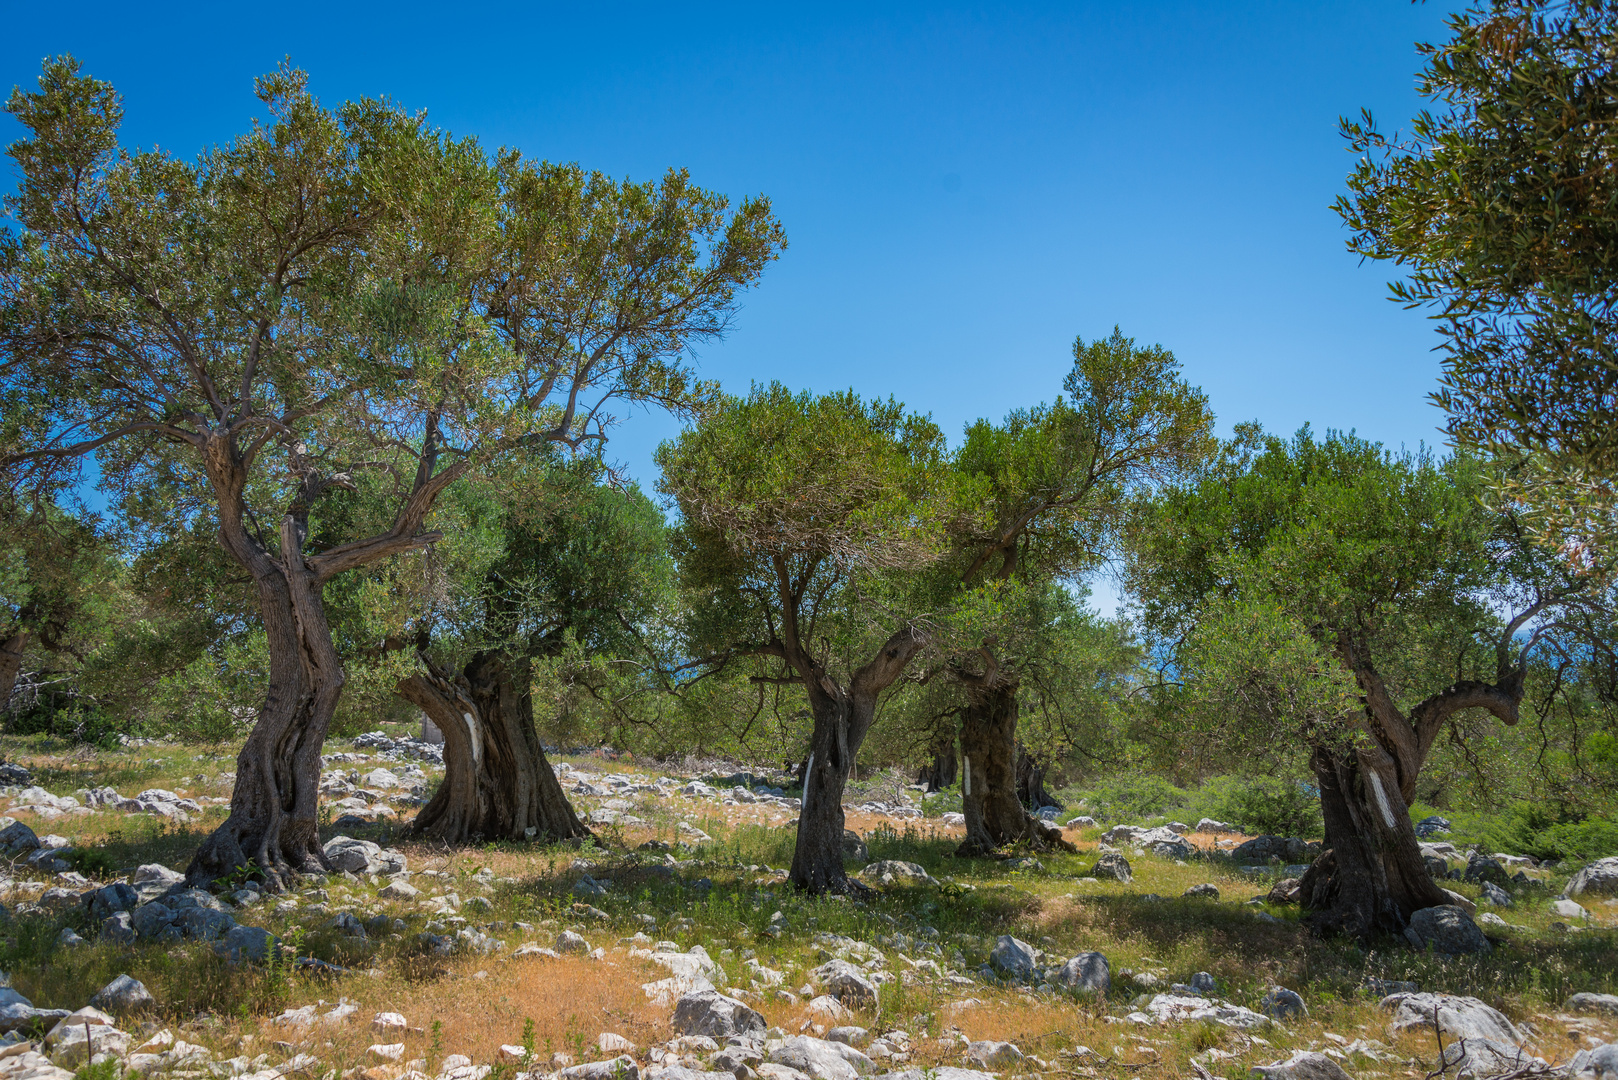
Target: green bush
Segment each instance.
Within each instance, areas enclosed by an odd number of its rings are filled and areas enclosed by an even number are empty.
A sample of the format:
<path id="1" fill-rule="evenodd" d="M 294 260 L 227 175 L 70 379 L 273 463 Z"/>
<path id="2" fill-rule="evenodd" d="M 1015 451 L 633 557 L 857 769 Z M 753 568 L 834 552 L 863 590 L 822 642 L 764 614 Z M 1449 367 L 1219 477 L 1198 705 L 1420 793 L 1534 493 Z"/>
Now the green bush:
<path id="1" fill-rule="evenodd" d="M 1318 792 L 1297 778 L 1223 776 L 1210 778 L 1197 793 L 1196 804 L 1202 814 L 1237 825 L 1246 833 L 1316 838 L 1323 836 L 1323 818 Z"/>
<path id="2" fill-rule="evenodd" d="M 1483 843 L 1487 850 L 1528 855 L 1541 860 L 1590 860 L 1618 854 L 1618 821 L 1605 816 L 1582 816 L 1546 803 L 1516 802 L 1483 831 Z"/>
<path id="3" fill-rule="evenodd" d="M 1165 815 L 1187 803 L 1187 792 L 1159 776 L 1140 773 L 1126 773 L 1074 789 L 1072 794 L 1083 801 L 1086 812 L 1104 822 L 1115 823 Z M 1072 806 L 1074 801 L 1071 797 L 1065 800 Z"/>
<path id="4" fill-rule="evenodd" d="M 120 746 L 120 735 L 137 733 L 128 725 L 121 725 L 93 706 L 71 699 L 65 702 L 44 699 L 27 708 L 18 710 L 11 715 L 8 725 L 10 733 L 18 735 L 48 735 L 68 742 L 110 750 Z"/>

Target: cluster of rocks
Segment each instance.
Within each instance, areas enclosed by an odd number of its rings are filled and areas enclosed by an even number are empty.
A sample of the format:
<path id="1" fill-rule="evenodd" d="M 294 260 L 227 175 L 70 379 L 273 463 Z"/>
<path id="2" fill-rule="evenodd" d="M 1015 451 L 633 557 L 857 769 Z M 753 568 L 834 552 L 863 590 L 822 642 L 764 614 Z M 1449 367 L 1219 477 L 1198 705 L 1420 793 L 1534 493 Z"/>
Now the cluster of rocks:
<path id="1" fill-rule="evenodd" d="M 360 735 L 353 740 L 356 747 L 373 751 L 379 756 L 398 760 L 411 759 L 439 764 L 443 763 L 443 744 L 409 737 L 393 738 L 378 730 Z"/>
<path id="2" fill-rule="evenodd" d="M 111 787 L 102 787 L 81 792 L 85 805 L 92 808 L 114 810 L 129 814 L 147 813 L 182 824 L 188 822 L 193 814 L 200 814 L 204 808 L 203 799 L 181 797 L 174 792 L 164 789 L 147 789 L 128 799 Z M 210 801 L 227 802 L 224 798 Z"/>
<path id="3" fill-rule="evenodd" d="M 43 820 L 51 821 L 70 816 L 85 816 L 91 813 L 91 809 L 83 805 L 78 798 L 71 796 L 57 796 L 39 786 L 30 786 L 10 791 L 10 808 L 13 812 L 34 814 Z"/>
<path id="4" fill-rule="evenodd" d="M 1183 836 L 1191 830 L 1189 826 L 1179 822 L 1150 829 L 1138 826 L 1126 825 L 1115 826 L 1102 835 L 1103 842 L 1109 845 L 1128 844 L 1143 851 L 1150 851 L 1164 858 L 1185 860 L 1196 855 L 1196 849 Z"/>
<path id="5" fill-rule="evenodd" d="M 1100 952 L 1086 951 L 1064 959 L 1050 956 L 1044 951 L 1011 935 L 1000 935 L 980 973 L 985 980 L 1036 986 L 1085 994 L 1104 995 L 1111 990 L 1111 970 L 1107 957 Z"/>

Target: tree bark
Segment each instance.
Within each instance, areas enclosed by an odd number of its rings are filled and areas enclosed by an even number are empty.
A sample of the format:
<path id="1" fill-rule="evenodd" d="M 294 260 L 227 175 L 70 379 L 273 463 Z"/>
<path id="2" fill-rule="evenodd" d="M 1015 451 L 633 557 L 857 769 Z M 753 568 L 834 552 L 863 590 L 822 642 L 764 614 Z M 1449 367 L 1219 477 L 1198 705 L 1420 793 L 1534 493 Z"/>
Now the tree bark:
<path id="1" fill-rule="evenodd" d="M 322 584 L 293 549 L 289 574 L 271 573 L 256 581 L 269 652 L 269 685 L 263 709 L 237 758 L 237 771 L 229 816 L 202 844 L 185 873 L 188 885 L 199 886 L 246 865 L 257 869 L 273 892 L 292 887 L 299 874 L 330 870 L 318 833 L 320 755 L 345 679 L 323 608 Z"/>
<path id="2" fill-rule="evenodd" d="M 424 711 L 444 735 L 445 779 L 412 824 L 413 832 L 457 845 L 482 840 L 550 840 L 581 841 L 594 835 L 575 814 L 546 758 L 534 725 L 529 682 L 530 662 L 495 651 L 477 653 L 456 678 L 430 665 L 428 674 L 416 674 L 400 683 L 398 693 Z"/>
<path id="3" fill-rule="evenodd" d="M 27 630 L 20 629 L 13 632 L 0 646 L 0 714 L 9 711 L 11 697 L 24 660 L 29 634 Z"/>
<path id="4" fill-rule="evenodd" d="M 1327 850 L 1306 872 L 1300 884 L 1300 902 L 1310 912 L 1305 922 L 1319 931 L 1364 939 L 1377 932 L 1400 933 L 1416 910 L 1451 902 L 1429 875 L 1395 774 L 1393 758 L 1378 747 L 1357 752 L 1317 747 L 1311 755 L 1311 768 L 1320 786 Z"/>
<path id="5" fill-rule="evenodd" d="M 880 693 L 893 684 L 925 642 L 919 630 L 907 627 L 893 634 L 871 660 L 853 673 L 846 686 L 839 684 L 815 661 L 797 649 L 795 633 L 784 648 L 795 660 L 794 666 L 803 674 L 814 723 L 810 758 L 807 767 L 790 879 L 794 886 L 811 894 L 859 892 L 862 888 L 848 878 L 843 865 L 842 843 L 845 826 L 841 800 L 849 771 L 874 720 Z"/>
<path id="6" fill-rule="evenodd" d="M 1036 756 L 1027 749 L 1019 740 L 1016 745 L 1016 781 L 1019 800 L 1026 807 L 1035 811 L 1048 806 L 1062 809 L 1064 805 L 1045 788 L 1045 769 Z"/>
<path id="7" fill-rule="evenodd" d="M 1353 749 L 1317 745 L 1312 749 L 1311 767 L 1321 790 L 1327 849 L 1300 881 L 1300 898 L 1309 924 L 1322 931 L 1364 939 L 1376 932 L 1400 933 L 1416 910 L 1449 903 L 1449 897 L 1433 882 L 1423 860 L 1408 810 L 1422 766 L 1445 722 L 1459 710 L 1481 707 L 1508 725 L 1517 723 L 1525 672 L 1523 656 L 1511 661 L 1510 638 L 1536 608 L 1511 620 L 1499 640 L 1495 682 L 1462 680 L 1425 699 L 1406 714 L 1399 709 L 1371 659 L 1366 641 L 1347 630 L 1339 633 L 1336 644 L 1339 659 L 1353 673 L 1364 697 L 1361 737 Z"/>
<path id="8" fill-rule="evenodd" d="M 925 785 L 929 793 L 937 792 L 953 785 L 958 781 L 959 768 L 954 735 L 951 731 L 947 740 L 934 745 L 932 761 L 921 769 L 917 782 Z"/>
<path id="9" fill-rule="evenodd" d="M 960 736 L 966 837 L 955 853 L 962 856 L 986 855 L 1022 840 L 1039 849 L 1077 850 L 1061 837 L 1060 831 L 1030 816 L 1018 797 L 1016 724 L 1018 719 L 1017 682 L 1001 678 L 992 664 L 987 675 L 963 681 L 968 702 L 962 713 Z"/>

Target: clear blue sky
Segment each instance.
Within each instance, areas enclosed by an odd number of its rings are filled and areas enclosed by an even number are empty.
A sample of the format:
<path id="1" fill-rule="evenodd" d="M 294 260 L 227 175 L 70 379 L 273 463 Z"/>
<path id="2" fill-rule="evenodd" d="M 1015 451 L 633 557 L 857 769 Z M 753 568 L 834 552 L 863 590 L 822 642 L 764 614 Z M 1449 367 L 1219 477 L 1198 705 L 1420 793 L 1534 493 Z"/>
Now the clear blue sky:
<path id="1" fill-rule="evenodd" d="M 1417 108 L 1414 41 L 1441 39 L 1446 4 L 1375 2 L 950 5 L 418 5 L 26 5 L 7 0 L 0 23 L 0 83 L 32 85 L 43 55 L 71 51 L 126 96 L 126 142 L 190 155 L 243 129 L 256 109 L 250 81 L 289 54 L 326 102 L 385 93 L 459 134 L 639 180 L 684 165 L 698 183 L 734 195 L 769 194 L 791 245 L 750 295 L 727 342 L 700 349 L 701 370 L 734 391 L 773 377 L 795 387 L 896 396 L 957 435 L 965 422 L 1056 396 L 1074 336 L 1101 337 L 1113 328 L 1172 349 L 1210 396 L 1222 430 L 1245 418 L 1288 433 L 1306 421 L 1399 445 L 1437 441 L 1438 412 L 1426 402 L 1439 368 L 1431 322 L 1385 300 L 1388 268 L 1352 259 L 1331 204 L 1350 166 L 1335 120 L 1369 105 L 1387 126 L 1403 125 Z M 652 448 L 675 429 L 667 418 L 635 414 L 618 431 L 612 452 L 650 487 Z"/>

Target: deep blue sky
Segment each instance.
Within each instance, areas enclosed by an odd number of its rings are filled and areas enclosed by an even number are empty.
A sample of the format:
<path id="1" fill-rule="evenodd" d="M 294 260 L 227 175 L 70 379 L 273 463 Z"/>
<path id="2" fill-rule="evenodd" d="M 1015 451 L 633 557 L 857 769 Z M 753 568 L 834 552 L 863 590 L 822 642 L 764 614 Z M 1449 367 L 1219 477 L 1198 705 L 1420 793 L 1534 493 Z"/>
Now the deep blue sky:
<path id="1" fill-rule="evenodd" d="M 1210 396 L 1222 430 L 1245 418 L 1288 433 L 1307 420 L 1398 445 L 1437 441 L 1438 412 L 1425 401 L 1439 367 L 1430 322 L 1385 300 L 1388 269 L 1351 258 L 1331 203 L 1351 165 L 1335 121 L 1368 105 L 1391 127 L 1416 112 L 1414 41 L 1441 39 L 1445 5 L 1382 0 L 1309 4 L 1201 3 L 963 6 L 931 5 L 483 5 L 6 5 L 0 12 L 0 84 L 33 84 L 41 56 L 71 51 L 126 96 L 125 141 L 190 155 L 241 130 L 256 111 L 250 81 L 289 54 L 325 102 L 387 94 L 457 133 L 640 180 L 683 165 L 700 184 L 734 195 L 769 194 L 791 244 L 746 301 L 728 341 L 700 349 L 702 372 L 741 392 L 753 379 L 898 397 L 957 435 L 965 422 L 1056 396 L 1074 336 L 1101 337 L 1113 328 L 1172 349 Z M 633 415 L 617 433 L 613 453 L 650 487 L 650 450 L 675 428 L 665 417 Z M 15 138 L 16 124 L 1 118 L 0 139 Z"/>

